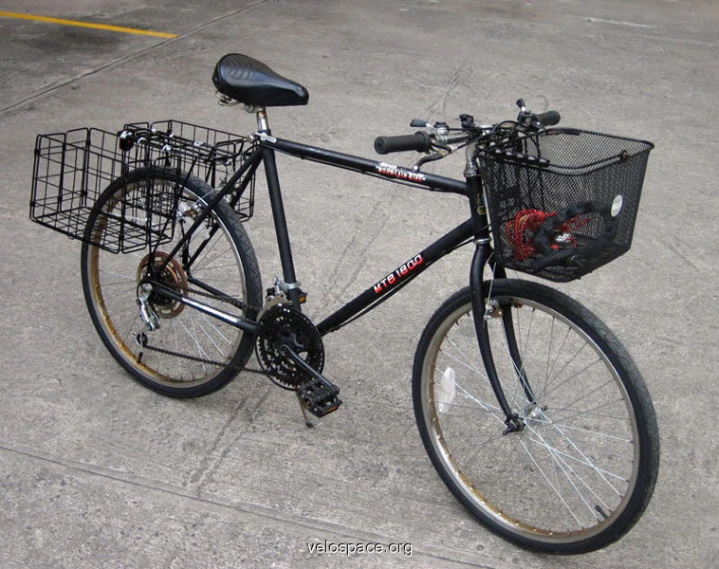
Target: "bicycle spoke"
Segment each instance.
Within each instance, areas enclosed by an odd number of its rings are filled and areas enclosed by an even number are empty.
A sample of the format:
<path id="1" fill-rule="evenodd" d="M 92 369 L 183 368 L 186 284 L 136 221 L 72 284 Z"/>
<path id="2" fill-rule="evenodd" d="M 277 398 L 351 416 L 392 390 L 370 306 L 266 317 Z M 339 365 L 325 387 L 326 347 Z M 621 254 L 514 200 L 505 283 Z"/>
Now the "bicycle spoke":
<path id="1" fill-rule="evenodd" d="M 560 421 L 547 422 L 547 424 L 561 425 L 563 430 L 571 430 L 580 432 L 587 435 L 591 435 L 594 439 L 596 437 L 623 443 L 633 443 L 632 439 L 609 434 L 598 431 L 580 427 L 562 424 L 561 420 Z"/>
<path id="2" fill-rule="evenodd" d="M 571 507 L 567 503 L 558 488 L 552 482 L 526 446 L 522 440 L 521 444 L 527 455 L 546 481 L 549 486 L 560 500 L 563 505 L 575 520 L 577 524 L 581 526 L 582 524 L 578 517 L 574 513 Z"/>
<path id="3" fill-rule="evenodd" d="M 180 324 L 194 344 L 194 347 L 196 351 L 196 356 L 202 359 L 209 359 L 209 354 L 207 354 L 197 339 L 197 335 L 194 329 L 195 325 L 195 318 L 190 318 L 190 323 L 193 329 L 191 330 L 184 322 L 180 321 L 179 325 Z M 201 362 L 204 372 L 205 366 L 204 362 Z"/>
<path id="4" fill-rule="evenodd" d="M 202 318 L 213 331 L 215 331 L 218 336 L 228 345 L 232 345 L 232 340 L 225 335 L 219 327 L 215 324 L 213 320 L 206 315 L 202 314 Z M 218 351 L 222 353 L 222 351 L 218 346 Z M 214 342 L 211 337 L 208 333 L 208 337 Z"/>
<path id="5" fill-rule="evenodd" d="M 565 363 L 565 364 L 559 371 L 555 373 L 550 382 L 546 383 L 543 389 L 540 394 L 542 397 L 546 395 L 552 382 L 554 382 L 564 371 L 570 365 L 578 358 L 584 349 L 589 344 L 584 343 L 580 349 L 574 353 L 571 359 Z M 566 379 L 564 383 L 572 379 L 582 372 L 582 369 L 580 371 Z M 561 383 L 560 386 L 556 386 L 555 389 L 562 385 Z"/>
<path id="6" fill-rule="evenodd" d="M 464 359 L 464 361 L 461 361 L 458 359 L 455 360 L 462 365 L 463 365 L 475 373 L 484 377 L 486 377 L 480 369 L 472 363 L 473 359 L 468 357 L 464 352 L 452 338 L 448 337 L 447 339 L 450 345 L 455 348 Z M 448 355 L 446 351 L 442 352 Z M 481 361 L 475 359 L 474 361 Z"/>
<path id="7" fill-rule="evenodd" d="M 571 333 L 571 328 L 567 327 L 566 328 L 565 334 L 561 344 L 557 350 L 555 358 L 547 377 L 556 377 L 561 373 L 561 369 L 558 373 L 554 371 L 568 339 Z M 545 390 L 546 388 L 546 382 L 545 384 Z"/>
<path id="8" fill-rule="evenodd" d="M 622 420 L 622 418 L 614 416 L 594 413 L 596 410 L 620 403 L 624 403 L 624 399 L 618 398 L 617 399 L 600 404 L 592 408 L 578 412 L 572 415 L 560 417 L 556 422 L 561 423 L 580 416 L 591 414 L 595 417 L 602 417 L 612 419 L 616 421 Z M 569 409 L 560 407 L 555 409 L 555 412 L 568 410 Z"/>
<path id="9" fill-rule="evenodd" d="M 580 461 L 598 474 L 603 481 L 612 489 L 617 496 L 621 495 L 619 491 L 605 478 L 603 469 L 598 468 L 575 443 L 571 438 L 567 437 L 557 425 L 552 425 L 574 450 L 578 453 L 582 460 Z M 621 479 L 621 477 L 613 474 L 611 475 Z"/>
<path id="10" fill-rule="evenodd" d="M 480 373 L 479 369 L 466 363 L 462 360 L 456 357 L 445 350 L 442 353 L 442 354 L 453 360 L 453 361 L 462 366 L 479 375 Z M 464 358 L 467 359 L 469 358 Z"/>
<path id="11" fill-rule="evenodd" d="M 466 397 L 477 404 L 481 409 L 488 411 L 493 410 L 501 412 L 500 407 L 485 402 L 479 399 L 474 396 L 468 391 L 460 385 L 456 386 L 463 392 Z"/>
<path id="12" fill-rule="evenodd" d="M 605 509 L 609 509 L 605 503 L 583 479 L 576 470 L 569 465 L 564 459 L 565 453 L 559 452 L 557 448 L 550 444 L 538 431 L 531 429 L 533 434 L 540 439 L 529 439 L 548 451 L 550 455 L 560 468 L 562 472 L 581 501 L 587 508 L 593 517 L 596 511 L 584 496 L 584 494 L 576 484 L 575 479 L 597 499 Z"/>
<path id="13" fill-rule="evenodd" d="M 131 311 L 137 311 L 137 304 L 133 303 L 132 305 L 120 308 L 112 312 L 108 312 L 107 315 L 108 317 L 113 318 Z"/>

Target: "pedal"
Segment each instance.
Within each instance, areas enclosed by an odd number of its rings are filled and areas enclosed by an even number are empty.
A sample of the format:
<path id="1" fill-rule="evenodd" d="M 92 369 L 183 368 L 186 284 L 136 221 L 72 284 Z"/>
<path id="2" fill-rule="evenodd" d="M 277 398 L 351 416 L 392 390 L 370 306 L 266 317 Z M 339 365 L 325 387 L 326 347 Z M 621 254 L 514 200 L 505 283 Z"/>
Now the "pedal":
<path id="1" fill-rule="evenodd" d="M 322 417 L 336 411 L 343 402 L 338 396 L 339 392 L 339 388 L 324 378 L 320 377 L 315 377 L 300 386 L 297 392 L 298 399 L 303 406 L 313 414 L 318 417 Z"/>

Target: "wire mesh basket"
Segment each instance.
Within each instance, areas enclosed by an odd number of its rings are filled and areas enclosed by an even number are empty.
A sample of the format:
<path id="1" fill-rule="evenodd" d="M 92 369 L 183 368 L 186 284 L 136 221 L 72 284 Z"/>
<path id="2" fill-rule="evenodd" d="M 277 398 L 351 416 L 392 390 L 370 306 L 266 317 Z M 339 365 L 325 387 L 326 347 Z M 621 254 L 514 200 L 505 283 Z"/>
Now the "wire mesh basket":
<path id="1" fill-rule="evenodd" d="M 574 129 L 551 129 L 522 138 L 501 147 L 481 150 L 478 158 L 485 186 L 485 198 L 490 217 L 496 260 L 499 265 L 558 282 L 567 282 L 578 278 L 619 257 L 630 249 L 649 153 L 654 146 L 651 142 Z"/>
<path id="2" fill-rule="evenodd" d="M 39 135 L 36 140 L 30 210 L 30 216 L 33 221 L 76 239 L 85 240 L 112 252 L 127 251 L 140 248 L 152 239 L 161 241 L 170 239 L 174 228 L 172 223 L 164 223 L 160 231 L 158 224 L 146 219 L 140 224 L 132 212 L 141 209 L 171 221 L 170 204 L 160 202 L 172 199 L 172 194 L 163 196 L 158 192 L 144 192 L 145 203 L 127 203 L 121 218 L 111 220 L 102 242 L 96 243 L 85 236 L 85 228 L 92 209 L 101 195 L 112 183 L 127 177 L 135 171 L 159 167 L 197 176 L 214 188 L 221 188 L 242 165 L 248 139 L 231 133 L 173 120 L 151 123 L 135 123 L 126 125 L 120 134 L 93 128 L 80 128 L 63 133 Z M 237 179 L 226 198 L 242 220 L 252 217 L 254 207 L 254 176 Z"/>

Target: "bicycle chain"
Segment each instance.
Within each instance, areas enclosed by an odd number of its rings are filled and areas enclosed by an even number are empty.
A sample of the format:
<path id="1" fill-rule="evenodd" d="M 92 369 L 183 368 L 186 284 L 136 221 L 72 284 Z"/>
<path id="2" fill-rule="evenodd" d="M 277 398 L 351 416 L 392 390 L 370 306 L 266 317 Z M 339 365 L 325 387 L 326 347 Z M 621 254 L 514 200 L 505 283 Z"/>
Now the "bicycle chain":
<path id="1" fill-rule="evenodd" d="M 156 347 L 149 345 L 147 336 L 144 332 L 138 335 L 138 343 L 140 347 L 147 350 L 197 362 L 207 364 L 230 368 L 229 364 L 206 359 Z M 187 288 L 186 292 L 227 303 L 246 312 L 249 309 L 253 309 L 259 312 L 262 308 L 249 305 L 238 299 L 228 296 L 217 295 L 199 290 Z M 261 375 L 266 375 L 266 371 L 244 367 L 246 366 L 233 366 L 237 372 L 244 371 Z M 141 335 L 145 341 L 140 342 Z"/>
<path id="2" fill-rule="evenodd" d="M 229 364 L 176 352 L 152 346 L 147 343 L 141 343 L 138 341 L 142 349 L 176 357 L 205 364 L 215 365 L 221 367 L 225 367 L 230 368 Z M 258 370 L 247 368 L 243 366 L 232 366 L 238 371 L 246 371 L 250 373 L 265 374 L 262 370 Z M 140 336 L 145 334 L 143 332 Z"/>

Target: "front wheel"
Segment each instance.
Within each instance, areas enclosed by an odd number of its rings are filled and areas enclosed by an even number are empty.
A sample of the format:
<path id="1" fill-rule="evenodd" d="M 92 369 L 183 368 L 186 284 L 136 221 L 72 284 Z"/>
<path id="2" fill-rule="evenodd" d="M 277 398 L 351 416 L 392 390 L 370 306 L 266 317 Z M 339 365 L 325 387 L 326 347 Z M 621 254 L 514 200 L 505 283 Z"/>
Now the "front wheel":
<path id="1" fill-rule="evenodd" d="M 505 420 L 484 369 L 477 342 L 469 288 L 456 293 L 437 310 L 424 330 L 416 353 L 413 372 L 414 411 L 423 443 L 439 475 L 458 500 L 481 522 L 506 539 L 529 549 L 558 553 L 579 553 L 599 549 L 620 538 L 635 524 L 649 503 L 658 474 L 659 442 L 655 413 L 641 375 L 619 341 L 596 316 L 567 296 L 541 284 L 505 279 L 485 284 L 491 296 L 485 322 L 495 363 L 505 396 L 524 427 L 521 431 L 505 433 Z"/>
<path id="2" fill-rule="evenodd" d="M 146 299 L 146 311 L 155 314 L 157 329 L 149 331 L 138 304 L 143 279 L 154 273 L 158 280 L 176 293 L 238 317 L 255 318 L 262 300 L 260 272 L 254 251 L 244 228 L 228 203 L 221 199 L 201 225 L 191 232 L 195 219 L 215 194 L 209 186 L 197 178 L 170 168 L 152 167 L 134 171 L 112 183 L 101 195 L 88 220 L 81 252 L 81 270 L 84 294 L 91 318 L 102 340 L 115 359 L 142 384 L 163 394 L 176 397 L 192 397 L 208 394 L 227 384 L 247 362 L 252 353 L 255 337 L 178 301 L 154 293 Z M 182 239 L 184 245 L 171 260 L 170 253 Z"/>

